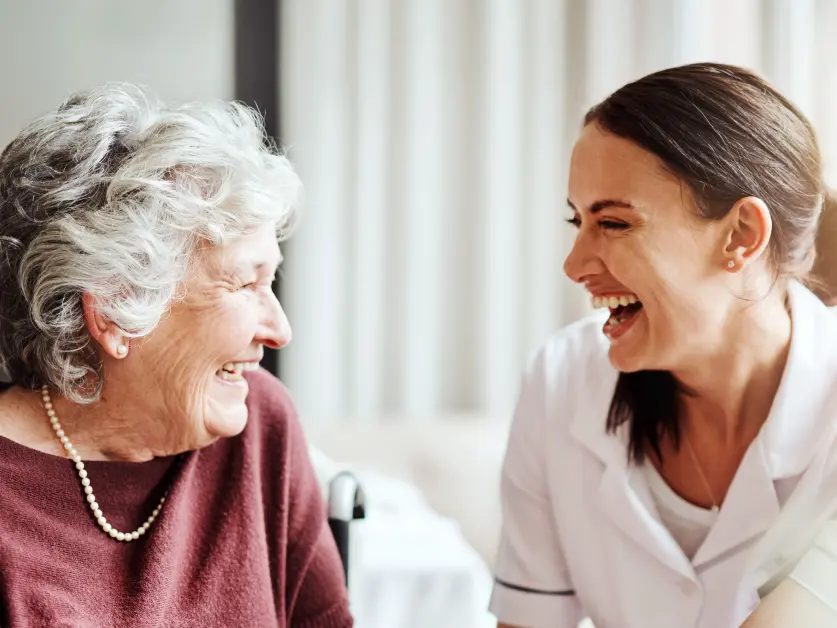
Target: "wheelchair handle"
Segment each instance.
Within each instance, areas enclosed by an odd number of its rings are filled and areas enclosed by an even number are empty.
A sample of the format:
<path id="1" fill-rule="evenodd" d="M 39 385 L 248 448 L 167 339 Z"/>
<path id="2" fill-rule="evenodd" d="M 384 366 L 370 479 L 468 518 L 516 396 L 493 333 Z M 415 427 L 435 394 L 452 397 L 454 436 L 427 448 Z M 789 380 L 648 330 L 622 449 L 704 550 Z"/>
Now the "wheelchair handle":
<path id="1" fill-rule="evenodd" d="M 365 517 L 365 498 L 359 483 L 353 474 L 347 471 L 343 471 L 334 477 L 329 484 L 328 505 L 328 523 L 337 546 L 343 568 L 344 580 L 348 585 L 349 571 L 349 547 L 350 523 L 356 519 L 361 519 Z"/>
<path id="2" fill-rule="evenodd" d="M 336 475 L 329 484 L 328 501 L 328 519 L 348 522 L 365 517 L 365 497 L 358 481 L 351 472 L 343 471 Z"/>

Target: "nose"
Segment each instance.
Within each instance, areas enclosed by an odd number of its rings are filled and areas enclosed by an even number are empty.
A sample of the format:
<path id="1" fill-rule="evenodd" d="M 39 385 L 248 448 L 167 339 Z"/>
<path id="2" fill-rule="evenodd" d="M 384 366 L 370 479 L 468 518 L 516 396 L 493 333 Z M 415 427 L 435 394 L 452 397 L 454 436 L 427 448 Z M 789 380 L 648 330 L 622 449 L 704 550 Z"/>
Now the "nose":
<path id="1" fill-rule="evenodd" d="M 288 319 L 277 297 L 270 290 L 264 300 L 262 318 L 259 324 L 255 340 L 265 346 L 275 349 L 280 349 L 288 345 L 292 339 L 292 330 Z"/>
<path id="2" fill-rule="evenodd" d="M 604 265 L 602 261 L 596 253 L 594 244 L 591 240 L 591 236 L 587 234 L 582 230 L 578 233 L 571 249 L 565 260 L 563 267 L 564 271 L 568 278 L 577 283 L 583 283 L 591 276 L 604 272 Z"/>

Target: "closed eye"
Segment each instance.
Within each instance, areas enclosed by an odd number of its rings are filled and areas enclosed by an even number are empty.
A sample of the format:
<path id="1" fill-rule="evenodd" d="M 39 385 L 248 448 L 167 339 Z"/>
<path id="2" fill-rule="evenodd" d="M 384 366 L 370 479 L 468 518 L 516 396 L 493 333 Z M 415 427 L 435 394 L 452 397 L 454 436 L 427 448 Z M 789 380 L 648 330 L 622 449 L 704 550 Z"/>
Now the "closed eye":
<path id="1" fill-rule="evenodd" d="M 603 220 L 599 223 L 604 229 L 621 230 L 627 229 L 629 225 L 621 222 L 611 221 L 607 220 Z"/>
<path id="2" fill-rule="evenodd" d="M 267 279 L 261 279 L 256 281 L 252 281 L 245 283 L 239 283 L 239 289 L 257 289 L 263 287 L 271 288 L 272 283 L 272 278 Z"/>
<path id="3" fill-rule="evenodd" d="M 612 230 L 622 230 L 626 229 L 630 226 L 626 223 L 609 220 L 600 220 L 598 224 L 605 229 Z M 579 216 L 576 215 L 565 220 L 567 223 L 572 225 L 576 228 L 580 228 L 581 224 L 581 220 Z"/>

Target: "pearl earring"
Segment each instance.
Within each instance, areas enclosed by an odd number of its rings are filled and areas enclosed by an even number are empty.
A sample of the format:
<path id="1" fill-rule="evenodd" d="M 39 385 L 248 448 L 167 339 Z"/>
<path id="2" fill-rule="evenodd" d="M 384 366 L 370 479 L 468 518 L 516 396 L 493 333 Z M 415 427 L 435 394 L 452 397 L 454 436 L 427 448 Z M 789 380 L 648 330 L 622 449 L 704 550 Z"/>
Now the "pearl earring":
<path id="1" fill-rule="evenodd" d="M 731 269 L 735 267 L 735 261 L 733 260 L 729 260 L 728 264 L 726 265 Z"/>
<path id="2" fill-rule="evenodd" d="M 121 357 L 127 356 L 128 348 L 125 344 L 121 344 L 117 346 L 116 350 L 117 354 Z"/>

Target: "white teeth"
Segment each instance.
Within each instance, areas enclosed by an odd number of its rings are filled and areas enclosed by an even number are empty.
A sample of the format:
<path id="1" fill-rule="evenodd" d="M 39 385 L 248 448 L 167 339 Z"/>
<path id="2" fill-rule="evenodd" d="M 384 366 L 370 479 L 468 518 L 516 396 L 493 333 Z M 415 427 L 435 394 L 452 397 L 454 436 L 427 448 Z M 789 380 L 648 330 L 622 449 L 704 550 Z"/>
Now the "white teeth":
<path id="1" fill-rule="evenodd" d="M 593 308 L 606 308 L 613 309 L 619 306 L 625 306 L 639 302 L 638 297 L 634 294 L 629 293 L 617 296 L 593 296 L 591 300 Z"/>
<path id="2" fill-rule="evenodd" d="M 223 365 L 221 371 L 232 372 L 254 371 L 259 368 L 259 364 L 256 362 L 228 362 Z"/>

